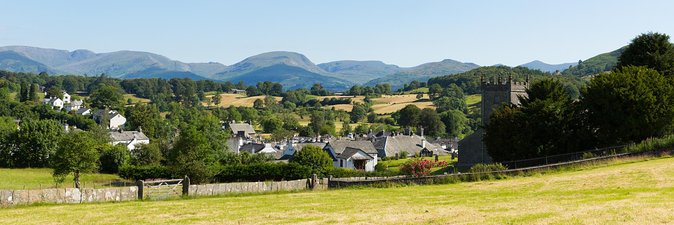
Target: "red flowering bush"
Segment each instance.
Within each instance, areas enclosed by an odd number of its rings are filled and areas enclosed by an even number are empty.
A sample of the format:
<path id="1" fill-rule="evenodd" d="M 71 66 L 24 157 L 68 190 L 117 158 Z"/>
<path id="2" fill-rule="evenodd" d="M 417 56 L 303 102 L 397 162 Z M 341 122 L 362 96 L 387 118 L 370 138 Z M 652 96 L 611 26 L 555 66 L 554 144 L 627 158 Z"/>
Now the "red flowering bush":
<path id="1" fill-rule="evenodd" d="M 401 166 L 401 170 L 403 173 L 417 177 L 426 176 L 430 175 L 431 169 L 435 167 L 444 167 L 448 166 L 448 162 L 444 161 L 438 161 L 436 162 L 424 159 L 419 158 L 411 159 Z"/>

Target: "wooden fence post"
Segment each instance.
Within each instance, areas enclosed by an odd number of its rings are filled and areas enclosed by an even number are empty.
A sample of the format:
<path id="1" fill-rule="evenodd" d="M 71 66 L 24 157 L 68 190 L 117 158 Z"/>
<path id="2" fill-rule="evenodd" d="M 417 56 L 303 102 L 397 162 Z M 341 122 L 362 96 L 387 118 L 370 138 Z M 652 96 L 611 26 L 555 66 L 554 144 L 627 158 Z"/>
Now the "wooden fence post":
<path id="1" fill-rule="evenodd" d="M 189 195 L 190 181 L 189 177 L 186 174 L 182 183 L 183 187 L 182 188 L 182 194 L 183 196 L 187 196 Z"/>
<path id="2" fill-rule="evenodd" d="M 144 181 L 142 180 L 138 180 L 137 179 L 136 184 L 138 188 L 138 200 L 143 200 L 143 195 Z"/>

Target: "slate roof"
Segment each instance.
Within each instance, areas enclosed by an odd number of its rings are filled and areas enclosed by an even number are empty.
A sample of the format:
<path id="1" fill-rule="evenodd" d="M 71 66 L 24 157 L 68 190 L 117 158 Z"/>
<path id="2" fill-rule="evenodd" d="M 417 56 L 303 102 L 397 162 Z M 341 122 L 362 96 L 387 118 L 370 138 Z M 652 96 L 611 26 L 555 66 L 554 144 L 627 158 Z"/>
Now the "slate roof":
<path id="1" fill-rule="evenodd" d="M 75 101 L 71 101 L 70 105 L 73 106 L 82 106 L 83 104 L 83 100 L 73 100 Z"/>
<path id="2" fill-rule="evenodd" d="M 386 136 L 378 138 L 374 141 L 375 148 L 379 151 L 379 155 L 383 157 L 385 156 L 390 157 L 395 156 L 397 152 L 399 154 L 404 151 L 410 154 L 417 154 L 421 152 L 424 148 L 421 141 L 425 141 L 425 148 L 433 152 L 441 155 L 449 153 L 439 146 L 434 144 L 430 143 L 423 138 L 419 136 L 415 135 L 410 136 L 406 135 L 397 135 L 395 136 Z"/>
<path id="3" fill-rule="evenodd" d="M 344 151 L 345 151 L 347 147 L 358 149 L 360 149 L 369 154 L 376 154 L 377 150 L 374 146 L 372 142 L 368 141 L 363 141 L 341 140 L 336 140 L 328 143 L 327 145 L 330 145 L 335 152 L 335 154 L 340 154 Z"/>
<path id="4" fill-rule="evenodd" d="M 245 151 L 251 153 L 255 153 L 265 148 L 265 146 L 264 144 L 256 143 L 247 143 L 243 145 L 242 145 L 239 150 L 241 152 Z"/>
<path id="5" fill-rule="evenodd" d="M 229 123 L 230 129 L 232 130 L 233 134 L 238 134 L 240 130 L 241 131 L 245 132 L 245 134 L 255 134 L 255 131 L 251 124 L 245 123 Z"/>
<path id="6" fill-rule="evenodd" d="M 139 131 L 112 131 L 114 132 L 110 132 L 110 136 L 113 142 L 121 141 L 128 142 L 132 141 L 133 139 L 140 140 L 149 140 L 149 138 L 143 133 Z"/>
<path id="7" fill-rule="evenodd" d="M 88 110 L 90 110 L 89 108 L 83 107 L 84 108 L 79 108 L 76 112 L 76 114 L 81 115 Z"/>
<path id="8" fill-rule="evenodd" d="M 341 154 L 337 155 L 337 158 L 342 159 L 347 159 L 351 158 L 355 160 L 367 160 L 374 159 L 374 158 L 362 150 L 360 149 L 348 147 L 346 147 L 346 148 Z M 360 152 L 362 152 L 364 156 L 358 155 L 356 154 Z"/>

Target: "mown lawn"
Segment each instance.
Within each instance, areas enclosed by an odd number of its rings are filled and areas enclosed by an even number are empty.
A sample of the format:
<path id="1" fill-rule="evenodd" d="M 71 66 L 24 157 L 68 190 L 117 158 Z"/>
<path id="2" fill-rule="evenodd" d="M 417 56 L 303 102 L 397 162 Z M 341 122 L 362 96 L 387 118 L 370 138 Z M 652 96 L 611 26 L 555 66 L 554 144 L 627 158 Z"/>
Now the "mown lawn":
<path id="1" fill-rule="evenodd" d="M 52 170 L 43 168 L 36 169 L 32 168 L 26 169 L 0 169 L 0 189 L 29 189 L 52 188 L 57 186 L 52 176 Z M 124 180 L 113 174 L 83 174 L 81 178 L 81 183 L 85 188 L 104 187 L 108 185 L 112 182 L 125 182 Z M 71 175 L 66 178 L 64 182 L 58 185 L 58 187 L 73 187 L 73 177 Z"/>
<path id="2" fill-rule="evenodd" d="M 674 158 L 663 158 L 648 161 L 634 162 L 621 162 L 584 169 L 496 181 L 389 188 L 364 188 L 248 196 L 204 198 L 168 201 L 65 205 L 41 205 L 0 209 L 0 224 L 71 224 L 75 221 L 88 224 L 139 224 L 143 223 L 164 224 L 375 224 L 614 224 L 619 223 L 642 224 L 667 223 L 674 220 Z"/>

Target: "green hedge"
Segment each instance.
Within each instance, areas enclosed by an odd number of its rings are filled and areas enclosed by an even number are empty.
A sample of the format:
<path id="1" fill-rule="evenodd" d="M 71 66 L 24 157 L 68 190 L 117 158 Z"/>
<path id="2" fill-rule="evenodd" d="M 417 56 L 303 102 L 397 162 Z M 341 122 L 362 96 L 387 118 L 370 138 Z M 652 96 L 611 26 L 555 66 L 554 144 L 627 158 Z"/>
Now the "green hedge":
<path id="1" fill-rule="evenodd" d="M 292 180 L 308 178 L 311 176 L 311 170 L 309 167 L 300 165 L 295 163 L 284 164 L 282 163 L 256 163 L 258 164 L 240 165 L 233 165 L 223 166 L 215 177 L 214 180 L 218 182 L 234 182 L 257 181 L 267 181 Z"/>

